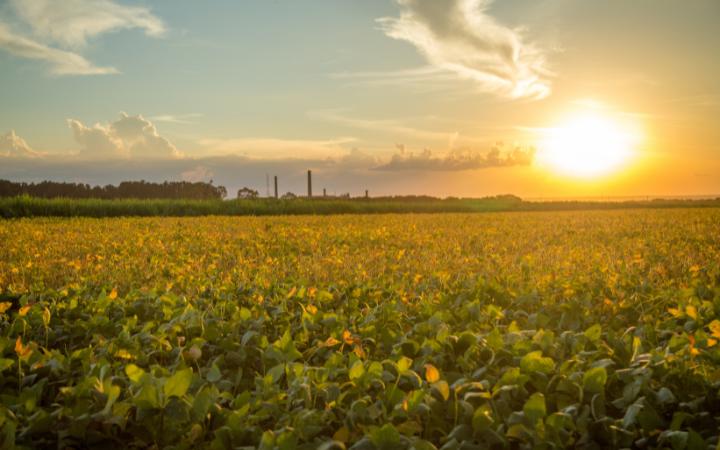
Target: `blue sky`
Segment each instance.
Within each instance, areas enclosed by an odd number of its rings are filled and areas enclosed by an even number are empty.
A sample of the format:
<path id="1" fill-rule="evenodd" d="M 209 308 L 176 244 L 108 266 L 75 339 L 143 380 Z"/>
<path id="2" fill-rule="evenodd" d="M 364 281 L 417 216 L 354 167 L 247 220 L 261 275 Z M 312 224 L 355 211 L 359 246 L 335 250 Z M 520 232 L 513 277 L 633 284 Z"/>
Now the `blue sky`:
<path id="1" fill-rule="evenodd" d="M 246 185 L 264 190 L 266 172 L 279 173 L 289 189 L 301 190 L 304 169 L 313 168 L 332 191 L 453 195 L 485 195 L 510 192 L 525 196 L 580 195 L 711 194 L 720 192 L 719 122 L 720 89 L 716 86 L 720 62 L 714 55 L 719 47 L 720 4 L 714 0 L 682 1 L 486 0 L 293 0 L 253 1 L 6 0 L 0 4 L 0 177 L 33 181 L 48 178 L 99 183 L 133 179 L 212 179 L 233 189 Z M 541 134 L 568 116 L 588 109 L 638 124 L 645 138 L 637 150 L 644 162 L 630 172 L 601 180 L 566 180 L 534 163 L 534 154 L 543 152 Z"/>

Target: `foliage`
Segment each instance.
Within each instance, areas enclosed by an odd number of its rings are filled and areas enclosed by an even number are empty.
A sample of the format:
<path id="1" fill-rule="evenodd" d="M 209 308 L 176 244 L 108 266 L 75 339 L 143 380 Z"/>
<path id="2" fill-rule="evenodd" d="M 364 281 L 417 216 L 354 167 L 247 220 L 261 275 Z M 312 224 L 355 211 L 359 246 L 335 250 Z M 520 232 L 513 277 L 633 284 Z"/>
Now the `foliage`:
<path id="1" fill-rule="evenodd" d="M 703 449 L 717 447 L 720 419 L 720 209 L 685 209 L 578 212 L 417 215 L 80 219 L 28 219 L 0 221 L 0 448 L 209 448 L 307 449 L 642 448 Z"/>
<path id="2" fill-rule="evenodd" d="M 572 202 L 554 201 L 544 202 L 524 201 L 517 197 L 508 195 L 480 198 L 452 198 L 441 199 L 423 196 L 409 196 L 361 198 L 339 197 L 298 197 L 288 192 L 281 199 L 267 198 L 241 198 L 236 200 L 120 199 L 108 200 L 92 198 L 86 199 L 53 198 L 47 199 L 23 196 L 6 198 L 0 197 L 0 217 L 9 218 L 34 217 L 79 217 L 173 216 L 238 215 L 362 214 L 407 213 L 456 213 L 510 211 L 549 211 L 650 208 L 720 207 L 720 199 L 694 200 L 666 200 L 611 202 Z"/>
<path id="3" fill-rule="evenodd" d="M 141 181 L 125 181 L 117 185 L 95 186 L 79 183 L 44 181 L 37 183 L 13 182 L 6 180 L 0 180 L 0 197 L 15 197 L 24 195 L 41 198 L 111 199 L 223 199 L 228 194 L 224 186 L 215 186 L 210 182 L 167 181 L 160 183 Z"/>

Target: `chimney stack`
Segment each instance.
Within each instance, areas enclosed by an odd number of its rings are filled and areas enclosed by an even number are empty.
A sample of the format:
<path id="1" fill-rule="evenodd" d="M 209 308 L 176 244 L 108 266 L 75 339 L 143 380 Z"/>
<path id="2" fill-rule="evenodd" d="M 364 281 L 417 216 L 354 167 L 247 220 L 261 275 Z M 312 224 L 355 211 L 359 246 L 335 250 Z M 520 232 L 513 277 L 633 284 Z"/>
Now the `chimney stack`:
<path id="1" fill-rule="evenodd" d="M 274 177 L 274 196 L 276 200 L 278 197 L 278 178 L 276 174 Z"/>
<path id="2" fill-rule="evenodd" d="M 307 174 L 308 180 L 308 191 L 307 195 L 309 199 L 310 198 L 312 197 L 312 174 L 311 170 L 308 170 Z"/>

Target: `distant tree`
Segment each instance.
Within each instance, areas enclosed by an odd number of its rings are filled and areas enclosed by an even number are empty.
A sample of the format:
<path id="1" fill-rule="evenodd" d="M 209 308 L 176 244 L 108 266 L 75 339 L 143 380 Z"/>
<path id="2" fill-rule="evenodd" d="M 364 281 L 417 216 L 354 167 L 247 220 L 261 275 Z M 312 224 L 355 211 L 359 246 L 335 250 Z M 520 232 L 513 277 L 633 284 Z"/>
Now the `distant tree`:
<path id="1" fill-rule="evenodd" d="M 281 196 L 282 199 L 294 199 L 298 197 L 294 194 L 295 193 L 290 192 L 288 192 Z"/>
<path id="2" fill-rule="evenodd" d="M 244 188 L 239 189 L 237 193 L 237 198 L 240 199 L 254 199 L 258 197 L 259 195 L 258 191 L 247 187 L 242 187 Z"/>
<path id="3" fill-rule="evenodd" d="M 110 185 L 92 187 L 87 184 L 44 181 L 37 183 L 18 183 L 0 179 L 0 197 L 27 195 L 34 197 L 49 198 L 63 197 L 68 198 L 95 198 L 110 199 L 125 198 L 148 199 L 222 199 L 226 197 L 227 191 L 225 187 L 203 182 L 171 182 L 155 183 L 142 181 L 128 181 L 122 182 L 117 186 Z"/>

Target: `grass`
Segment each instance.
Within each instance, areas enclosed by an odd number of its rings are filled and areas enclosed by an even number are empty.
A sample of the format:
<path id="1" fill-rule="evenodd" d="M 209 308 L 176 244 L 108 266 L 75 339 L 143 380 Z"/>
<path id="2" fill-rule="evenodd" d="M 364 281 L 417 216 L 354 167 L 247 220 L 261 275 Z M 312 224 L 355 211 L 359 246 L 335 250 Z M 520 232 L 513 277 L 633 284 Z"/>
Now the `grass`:
<path id="1" fill-rule="evenodd" d="M 213 215 L 232 216 L 360 214 L 395 213 L 465 213 L 503 211 L 552 211 L 642 208 L 710 207 L 720 207 L 720 199 L 694 200 L 665 200 L 661 199 L 642 201 L 604 202 L 582 201 L 548 201 L 536 202 L 524 201 L 514 196 L 503 196 L 480 198 L 454 198 L 440 199 L 429 197 L 395 197 L 343 199 L 306 198 L 286 199 L 182 200 L 160 199 L 153 200 L 135 199 L 118 199 L 114 200 L 57 198 L 49 199 L 21 196 L 0 199 L 0 217 L 9 218 L 32 217 L 112 217 L 135 216 L 204 216 Z"/>

